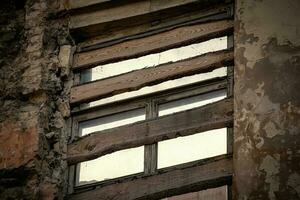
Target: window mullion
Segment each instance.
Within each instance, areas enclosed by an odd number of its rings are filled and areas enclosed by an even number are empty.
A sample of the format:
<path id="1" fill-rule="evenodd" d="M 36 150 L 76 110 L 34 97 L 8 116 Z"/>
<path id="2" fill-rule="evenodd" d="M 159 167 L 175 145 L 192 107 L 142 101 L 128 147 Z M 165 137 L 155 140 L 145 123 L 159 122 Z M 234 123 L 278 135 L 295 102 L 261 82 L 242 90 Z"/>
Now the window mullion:
<path id="1" fill-rule="evenodd" d="M 228 66 L 227 69 L 227 97 L 229 98 L 233 97 L 233 83 L 234 67 L 232 66 Z M 227 129 L 227 154 L 232 154 L 233 152 L 233 129 L 234 128 L 230 127 L 228 128 Z M 231 184 L 227 186 L 227 200 L 231 200 L 232 198 L 232 186 Z M 229 48 L 233 47 L 234 45 L 234 39 L 233 35 L 228 37 L 227 46 Z"/>
<path id="2" fill-rule="evenodd" d="M 157 169 L 157 146 L 158 146 L 156 142 L 155 144 L 145 145 L 144 162 L 144 172 L 146 175 L 155 173 Z M 146 119 L 150 119 L 155 118 L 158 116 L 158 108 L 157 103 L 156 103 L 151 99 L 147 102 L 146 113 Z"/>

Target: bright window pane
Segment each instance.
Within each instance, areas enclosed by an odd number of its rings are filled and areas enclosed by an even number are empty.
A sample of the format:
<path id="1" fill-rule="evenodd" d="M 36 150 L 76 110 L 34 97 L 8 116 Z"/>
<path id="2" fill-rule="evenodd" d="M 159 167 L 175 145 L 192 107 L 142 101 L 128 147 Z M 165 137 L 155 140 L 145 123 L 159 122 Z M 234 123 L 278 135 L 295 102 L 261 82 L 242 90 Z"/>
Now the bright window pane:
<path id="1" fill-rule="evenodd" d="M 139 121 L 145 120 L 145 110 L 144 108 L 142 109 L 138 109 L 124 112 L 107 116 L 87 121 L 79 123 L 79 135 L 82 136 L 89 134 L 96 131 L 100 131 L 124 125 L 133 123 Z"/>
<path id="2" fill-rule="evenodd" d="M 129 149 L 115 152 L 111 154 L 106 155 L 94 160 L 89 161 L 78 164 L 79 176 L 77 185 L 81 185 L 98 181 L 102 181 L 105 180 L 124 176 L 137 173 L 142 172 L 144 167 L 144 147 L 139 147 L 135 148 Z M 94 132 L 112 128 L 132 123 L 143 120 L 145 120 L 145 109 L 143 108 L 124 112 L 111 115 L 83 122 L 79 124 L 79 134 L 82 136 Z"/>
<path id="3" fill-rule="evenodd" d="M 170 114 L 190 109 L 197 107 L 203 106 L 203 105 L 218 101 L 225 98 L 226 96 L 226 92 L 225 90 L 221 90 L 219 91 L 212 92 L 205 94 L 203 94 L 175 101 L 172 101 L 164 104 L 160 104 L 159 107 L 159 116 L 167 115 Z"/>
<path id="4" fill-rule="evenodd" d="M 165 198 L 161 200 L 227 200 L 227 186 L 221 186 L 223 187 L 213 188 L 209 189 L 200 191 L 198 192 L 194 192 L 176 196 Z"/>
<path id="5" fill-rule="evenodd" d="M 144 146 L 140 147 L 134 148 L 120 151 L 110 154 L 104 156 L 97 159 L 81 163 L 78 167 L 79 169 L 79 183 L 76 185 L 81 185 L 91 183 L 98 181 L 102 181 L 115 178 L 137 173 L 143 172 L 144 164 Z"/>
<path id="6" fill-rule="evenodd" d="M 141 69 L 148 67 L 152 67 L 169 62 L 177 61 L 200 55 L 205 53 L 217 51 L 222 50 L 227 48 L 227 36 L 213 39 L 207 41 L 178 48 L 172 49 L 158 53 L 148 55 L 133 59 L 131 59 L 119 62 L 102 65 L 96 67 L 91 69 L 85 70 L 81 73 L 81 81 L 82 83 L 101 79 L 121 74 L 129 72 L 134 70 Z"/>
<path id="7" fill-rule="evenodd" d="M 227 129 L 225 128 L 204 132 L 192 135 L 163 141 L 158 143 L 158 168 L 162 168 L 184 163 L 215 156 L 225 154 L 227 153 Z"/>

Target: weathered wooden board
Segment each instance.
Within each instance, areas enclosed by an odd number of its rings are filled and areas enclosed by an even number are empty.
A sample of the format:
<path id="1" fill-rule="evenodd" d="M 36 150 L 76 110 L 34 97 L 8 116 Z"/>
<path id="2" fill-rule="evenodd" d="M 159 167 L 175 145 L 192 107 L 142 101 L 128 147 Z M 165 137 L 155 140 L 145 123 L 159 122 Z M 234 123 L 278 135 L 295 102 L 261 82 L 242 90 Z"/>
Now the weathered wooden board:
<path id="1" fill-rule="evenodd" d="M 182 27 L 172 30 L 168 31 L 158 34 L 138 39 L 126 41 L 115 45 L 95 50 L 88 51 L 75 54 L 74 58 L 74 62 L 73 69 L 77 70 L 90 67 L 97 65 L 136 57 L 141 56 L 148 54 L 162 51 L 168 49 L 182 46 L 190 44 L 195 42 L 199 42 L 203 41 L 220 36 L 226 35 L 233 31 L 233 20 L 222 20 L 220 21 L 212 22 Z"/>
<path id="2" fill-rule="evenodd" d="M 71 90 L 70 103 L 75 104 L 87 102 L 114 95 L 125 92 L 137 90 L 143 87 L 153 85 L 169 80 L 199 73 L 203 73 L 213 71 L 213 70 L 233 63 L 233 50 L 225 50 L 222 51 L 211 53 L 206 54 L 180 61 L 160 65 L 156 67 L 147 68 L 139 70 L 134 71 L 105 79 L 96 81 L 81 85 L 73 87 Z"/>
<path id="3" fill-rule="evenodd" d="M 70 22 L 70 28 L 73 29 L 90 26 L 92 25 L 110 22 L 127 18 L 135 17 L 143 15 L 149 15 L 149 14 L 168 9 L 185 5 L 193 3 L 200 3 L 201 0 L 177 0 L 168 1 L 154 0 L 144 0 L 142 1 L 137 1 L 127 2 L 126 4 L 122 3 L 116 6 L 111 6 L 104 9 L 90 10 L 89 12 L 79 13 L 80 14 L 75 13 L 71 15 Z M 78 1 L 70 0 L 68 4 L 69 8 L 77 8 L 84 7 L 84 5 L 89 6 L 109 1 L 89 0 L 85 2 L 81 0 Z M 202 0 L 203 2 L 208 0 Z"/>
<path id="4" fill-rule="evenodd" d="M 185 136 L 209 130 L 231 126 L 232 122 L 233 104 L 232 99 L 225 99 L 220 101 L 197 108 L 149 120 L 115 128 L 94 133 L 84 137 L 73 143 L 68 145 L 67 161 L 70 165 L 81 162 L 97 158 L 104 155 L 118 150 L 135 147 L 147 144 L 152 144 L 156 142 L 181 136 Z"/>
<path id="5" fill-rule="evenodd" d="M 131 180 L 101 187 L 90 191 L 87 191 L 69 196 L 69 199 L 74 200 L 90 199 L 97 200 L 104 200 L 111 199 L 126 200 L 137 199 L 144 200 L 159 199 L 164 197 L 186 193 L 228 184 L 231 180 L 232 172 L 232 158 L 225 156 L 219 156 L 219 157 L 208 159 L 208 161 L 201 164 L 191 165 L 184 168 L 173 168 L 167 171 L 154 175 Z"/>
<path id="6" fill-rule="evenodd" d="M 205 23 L 210 21 L 214 21 L 228 19 L 232 18 L 229 12 L 232 6 L 231 4 L 225 4 L 212 7 L 206 8 L 200 12 L 199 9 L 192 10 L 188 12 L 167 17 L 162 15 L 158 15 L 158 18 L 151 21 L 140 24 L 128 26 L 124 26 L 128 23 L 114 22 L 116 23 L 109 23 L 109 27 L 105 26 L 98 26 L 98 33 L 101 32 L 101 34 L 87 39 L 77 44 L 77 52 L 92 50 L 103 47 L 110 46 L 115 44 L 133 39 L 141 38 L 147 36 L 163 32 L 176 28 L 194 24 L 199 23 Z M 83 38 L 85 33 L 89 31 L 85 29 L 81 31 L 79 30 L 73 32 L 72 36 Z M 158 23 L 153 23 L 154 20 Z"/>
<path id="7" fill-rule="evenodd" d="M 152 98 L 156 99 L 157 103 L 164 103 L 184 98 L 192 97 L 192 96 L 204 94 L 209 92 L 213 92 L 219 90 L 226 89 L 228 84 L 227 77 L 218 77 L 203 81 L 195 83 L 168 89 L 147 94 L 136 97 L 118 100 L 113 102 L 109 102 L 106 104 L 99 105 L 81 109 L 73 109 L 71 113 L 73 116 L 74 121 L 80 122 L 89 120 L 93 119 L 107 115 L 123 112 L 140 108 L 145 108 L 148 100 Z"/>
<path id="8" fill-rule="evenodd" d="M 91 6 L 107 2 L 112 2 L 112 0 L 62 0 L 64 1 L 65 9 L 69 10 L 74 9 L 85 8 L 83 7 Z"/>

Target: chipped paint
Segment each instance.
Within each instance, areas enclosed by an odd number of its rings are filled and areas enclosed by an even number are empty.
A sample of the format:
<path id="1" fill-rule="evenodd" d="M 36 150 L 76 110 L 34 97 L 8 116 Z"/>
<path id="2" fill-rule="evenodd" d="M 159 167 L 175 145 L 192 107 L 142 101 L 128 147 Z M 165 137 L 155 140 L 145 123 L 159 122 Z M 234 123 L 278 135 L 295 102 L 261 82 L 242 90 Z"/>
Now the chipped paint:
<path id="1" fill-rule="evenodd" d="M 264 129 L 266 133 L 266 137 L 271 138 L 275 137 L 277 135 L 282 135 L 284 134 L 283 131 L 282 131 L 278 128 L 276 126 L 274 122 L 272 121 L 268 121 L 266 125 L 265 125 L 263 129 Z"/>
<path id="2" fill-rule="evenodd" d="M 257 1 L 240 0 L 236 2 L 235 38 L 234 111 L 234 172 L 233 189 L 234 199 L 243 200 L 288 199 L 300 199 L 299 190 L 300 156 L 300 84 L 300 0 L 263 0 Z"/>
<path id="3" fill-rule="evenodd" d="M 299 197 L 300 195 L 300 175 L 296 173 L 291 174 L 288 178 L 287 185 L 290 186 L 290 187 L 295 189 Z"/>
<path id="4" fill-rule="evenodd" d="M 278 174 L 280 169 L 280 165 L 278 159 L 279 159 L 279 155 L 276 155 L 277 159 L 276 159 L 273 157 L 268 155 L 264 158 L 263 158 L 262 162 L 259 168 L 259 170 L 262 170 L 266 174 L 265 179 L 266 183 L 270 184 L 269 185 L 269 189 L 268 190 L 270 199 L 276 199 L 275 196 L 275 191 L 276 193 L 279 189 L 279 176 L 276 175 Z"/>

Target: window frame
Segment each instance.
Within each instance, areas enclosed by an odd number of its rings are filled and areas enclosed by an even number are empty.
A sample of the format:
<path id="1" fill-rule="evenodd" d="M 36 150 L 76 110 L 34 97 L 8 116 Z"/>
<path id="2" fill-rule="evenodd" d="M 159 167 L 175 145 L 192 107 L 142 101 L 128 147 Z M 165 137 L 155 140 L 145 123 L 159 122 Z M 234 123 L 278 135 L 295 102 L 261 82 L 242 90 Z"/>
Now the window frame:
<path id="1" fill-rule="evenodd" d="M 160 104 L 178 100 L 195 96 L 223 90 L 228 90 L 229 84 L 229 73 L 227 76 L 219 77 L 197 82 L 192 84 L 173 88 L 128 99 L 126 99 L 89 108 L 77 108 L 73 109 L 72 114 L 73 118 L 72 123 L 72 135 L 69 144 L 79 138 L 78 134 L 79 132 L 79 123 L 97 118 L 116 114 L 136 109 L 145 108 L 146 119 L 158 118 L 158 105 Z M 167 170 L 191 163 L 197 163 L 206 159 L 201 159 L 187 163 L 172 166 L 160 169 L 157 169 L 157 143 L 150 145 L 144 145 L 144 170 L 142 173 L 138 173 L 107 180 L 97 182 L 83 185 L 77 185 L 79 174 L 78 164 L 70 167 L 69 180 L 69 184 L 72 192 L 81 192 L 95 187 L 99 187 L 125 181 L 125 180 L 138 178 L 163 172 Z M 228 65 L 227 69 L 233 67 Z"/>
<path id="2" fill-rule="evenodd" d="M 165 90 L 123 100 L 119 100 L 112 103 L 108 103 L 98 106 L 88 108 L 83 105 L 71 109 L 72 121 L 71 133 L 69 136 L 69 144 L 77 140 L 78 138 L 78 133 L 79 123 L 88 120 L 119 113 L 140 108 L 145 108 L 146 119 L 150 119 L 158 117 L 158 104 L 168 102 L 211 92 L 224 89 L 227 90 L 227 98 L 232 97 L 233 95 L 233 66 L 227 66 L 227 76 L 223 77 L 215 78 L 179 87 Z M 205 162 L 207 159 L 198 160 L 161 169 L 157 169 L 157 143 L 150 145 L 145 145 L 145 150 L 144 161 L 147 157 L 147 163 L 144 164 L 144 172 L 121 177 L 89 184 L 79 186 L 75 186 L 76 177 L 79 177 L 79 172 L 74 165 L 69 166 L 68 189 L 69 194 L 91 190 L 100 187 L 147 176 L 162 173 L 170 170 L 177 169 L 200 164 Z M 232 127 L 227 127 L 227 155 L 230 157 L 232 153 L 232 147 L 233 131 Z M 229 35 L 227 48 L 233 47 L 233 36 Z M 74 77 L 74 86 L 79 84 L 80 75 L 77 73 Z M 231 199 L 231 180 L 228 183 L 228 199 Z M 219 84 L 220 88 L 209 87 Z M 186 24 L 193 24 L 192 20 Z M 231 10 L 229 10 L 231 16 L 233 15 Z M 230 6 L 232 10 L 234 7 Z"/>

